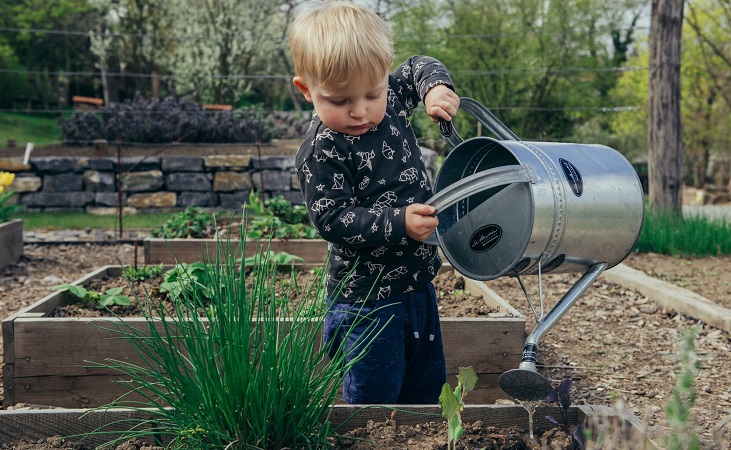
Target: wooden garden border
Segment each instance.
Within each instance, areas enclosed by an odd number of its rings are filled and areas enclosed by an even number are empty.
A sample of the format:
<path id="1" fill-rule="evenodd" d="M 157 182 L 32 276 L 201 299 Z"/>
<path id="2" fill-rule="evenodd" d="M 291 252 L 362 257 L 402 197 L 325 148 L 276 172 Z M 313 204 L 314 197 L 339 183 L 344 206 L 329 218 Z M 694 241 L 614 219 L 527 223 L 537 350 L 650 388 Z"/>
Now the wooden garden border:
<path id="1" fill-rule="evenodd" d="M 0 445 L 6 445 L 21 440 L 32 441 L 56 435 L 67 436 L 92 432 L 102 425 L 117 422 L 115 429 L 123 430 L 127 423 L 131 424 L 136 420 L 153 418 L 154 412 L 120 409 L 104 411 L 93 411 L 80 409 L 0 411 Z M 399 410 L 392 418 L 397 425 L 413 425 L 430 421 L 444 423 L 439 406 L 395 405 L 391 407 L 370 407 L 366 409 L 353 405 L 335 405 L 330 420 L 333 427 L 343 426 L 337 431 L 344 432 L 365 426 L 369 420 L 381 422 L 391 418 L 393 409 Z M 591 429 L 599 424 L 613 424 L 616 429 L 621 430 L 625 448 L 657 449 L 647 436 L 644 425 L 636 418 L 626 412 L 620 412 L 611 407 L 592 405 L 570 406 L 569 416 L 570 424 L 575 425 L 586 420 Z M 518 405 L 467 405 L 462 414 L 463 423 L 479 422 L 500 428 L 509 427 L 527 430 L 528 416 L 524 408 Z M 539 406 L 534 414 L 534 432 L 541 433 L 555 426 L 545 416 L 560 417 L 557 406 Z M 100 445 L 110 440 L 110 436 L 93 436 L 83 442 L 89 445 Z"/>
<path id="2" fill-rule="evenodd" d="M 49 317 L 54 309 L 66 303 L 70 294 L 60 291 L 49 295 L 2 321 L 4 353 L 3 382 L 5 408 L 21 403 L 71 408 L 95 407 L 108 403 L 127 391 L 123 386 L 112 381 L 119 379 L 119 375 L 106 369 L 90 367 L 89 361 L 102 362 L 107 358 L 139 362 L 139 358 L 130 345 L 116 333 L 110 331 L 116 319 L 106 318 L 57 318 Z M 525 318 L 483 283 L 465 278 L 465 289 L 473 294 L 481 295 L 488 304 L 499 311 L 486 318 L 466 318 L 444 317 L 440 320 L 447 362 L 448 380 L 453 381 L 460 367 L 472 366 L 479 377 L 478 384 L 467 400 L 473 403 L 487 404 L 508 396 L 499 388 L 499 376 L 505 371 L 517 368 L 521 360 L 524 341 L 526 337 Z M 74 282 L 85 286 L 93 279 L 108 276 L 119 277 L 123 266 L 105 266 Z M 145 329 L 148 323 L 141 317 L 123 318 L 127 325 Z M 447 265 L 443 270 L 454 270 Z"/>
<path id="3" fill-rule="evenodd" d="M 208 258 L 213 256 L 217 247 L 217 239 L 171 239 L 149 238 L 144 240 L 145 264 L 174 264 L 178 262 L 189 263 L 202 260 L 203 255 Z M 270 250 L 277 253 L 284 252 L 301 257 L 307 264 L 323 264 L 326 260 L 328 252 L 328 243 L 321 239 L 274 239 L 270 240 L 254 240 L 245 242 L 245 256 L 251 256 L 261 249 Z M 230 244 L 233 249 L 238 247 L 240 240 L 231 240 Z"/>
<path id="4" fill-rule="evenodd" d="M 9 265 L 18 261 L 23 254 L 23 222 L 19 219 L 15 219 L 0 223 L 0 271 Z"/>

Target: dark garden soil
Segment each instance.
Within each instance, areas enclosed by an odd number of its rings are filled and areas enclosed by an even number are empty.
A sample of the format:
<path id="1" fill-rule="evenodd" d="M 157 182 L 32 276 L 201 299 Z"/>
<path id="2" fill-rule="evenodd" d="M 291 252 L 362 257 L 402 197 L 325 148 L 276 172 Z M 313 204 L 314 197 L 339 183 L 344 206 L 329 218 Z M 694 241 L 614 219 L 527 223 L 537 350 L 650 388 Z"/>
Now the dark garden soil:
<path id="1" fill-rule="evenodd" d="M 163 275 L 139 281 L 128 281 L 120 277 L 105 277 L 90 281 L 87 290 L 101 293 L 116 287 L 122 288 L 121 294 L 129 298 L 132 303 L 128 306 L 113 306 L 109 308 L 99 308 L 86 302 L 78 301 L 56 309 L 53 313 L 52 317 L 67 317 L 142 316 L 143 299 L 149 298 L 156 303 L 160 303 L 171 313 L 172 307 L 168 295 L 160 290 L 161 284 L 165 281 Z M 440 314 L 444 317 L 487 317 L 490 313 L 499 312 L 475 294 L 465 290 L 465 280 L 460 274 L 445 272 L 433 279 L 438 298 Z M 277 274 L 274 297 L 278 302 L 286 298 L 290 310 L 294 310 L 303 300 L 313 300 L 307 294 L 307 287 L 316 282 L 318 275 L 315 269 L 297 271 L 295 279 L 289 271 L 283 271 Z M 297 290 L 292 288 L 294 278 L 301 289 Z"/>
<path id="2" fill-rule="evenodd" d="M 698 395 L 690 414 L 690 426 L 699 434 L 705 449 L 731 449 L 731 357 L 731 338 L 728 333 L 659 306 L 638 293 L 600 278 L 539 343 L 538 370 L 556 386 L 565 376 L 573 379 L 572 399 L 578 404 L 618 406 L 637 417 L 648 427 L 648 434 L 660 448 L 665 448 L 664 439 L 669 425 L 664 410 L 676 382 L 679 365 L 679 345 L 683 330 L 695 326 L 697 333 L 695 345 L 700 367 L 694 386 Z M 135 260 L 135 248 L 130 245 L 43 245 L 27 244 L 22 261 L 0 273 L 0 319 L 50 294 L 52 286 L 73 281 L 102 265 L 119 264 L 131 265 Z M 731 282 L 731 257 L 682 259 L 656 255 L 630 255 L 625 264 L 701 294 L 713 301 L 728 305 Z M 397 425 L 395 430 L 385 422 L 371 427 L 382 430 L 376 441 L 385 445 L 365 448 L 411 449 L 444 448 L 445 437 L 434 438 L 442 447 L 416 444 L 410 436 L 411 430 Z M 536 325 L 533 315 L 517 282 L 511 278 L 501 278 L 486 283 L 526 317 L 528 332 Z M 578 275 L 544 275 L 542 286 L 547 309 L 553 305 L 575 281 Z M 537 303 L 538 293 L 537 277 L 523 279 L 530 295 Z M 64 447 L 57 440 L 54 444 L 35 444 L 21 448 L 28 450 Z M 389 435 L 404 435 L 402 442 L 390 441 Z M 38 405 L 17 405 L 13 409 L 34 408 Z M 142 248 L 137 259 L 142 260 Z"/>

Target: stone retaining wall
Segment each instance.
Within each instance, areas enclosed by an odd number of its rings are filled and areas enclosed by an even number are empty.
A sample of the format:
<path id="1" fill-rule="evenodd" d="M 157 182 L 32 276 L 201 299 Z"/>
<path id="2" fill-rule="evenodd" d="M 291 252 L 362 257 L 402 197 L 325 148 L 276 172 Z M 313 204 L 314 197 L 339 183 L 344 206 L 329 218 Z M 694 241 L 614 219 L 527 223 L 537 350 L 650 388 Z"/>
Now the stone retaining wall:
<path id="1" fill-rule="evenodd" d="M 127 212 L 176 212 L 191 206 L 198 206 L 211 210 L 229 209 L 234 210 L 242 207 L 252 189 L 272 195 L 281 195 L 296 204 L 302 204 L 299 182 L 294 171 L 294 155 L 272 156 L 230 155 L 128 157 L 121 159 L 121 167 L 116 157 L 47 157 L 31 158 L 27 165 L 19 158 L 0 159 L 0 169 L 16 173 L 16 179 L 12 187 L 17 192 L 16 201 L 31 212 L 62 212 L 83 211 L 102 214 L 113 214 L 121 204 Z M 431 175 L 436 175 L 436 153 L 428 149 L 422 149 Z M 121 194 L 118 188 L 121 183 Z"/>

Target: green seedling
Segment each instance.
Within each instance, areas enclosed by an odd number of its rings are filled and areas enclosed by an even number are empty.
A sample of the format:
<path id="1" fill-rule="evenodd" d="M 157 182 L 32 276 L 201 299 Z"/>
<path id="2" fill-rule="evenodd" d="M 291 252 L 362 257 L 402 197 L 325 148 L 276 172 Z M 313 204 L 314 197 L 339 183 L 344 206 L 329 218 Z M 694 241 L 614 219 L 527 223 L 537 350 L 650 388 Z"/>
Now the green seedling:
<path id="1" fill-rule="evenodd" d="M 267 251 L 258 253 L 244 259 L 244 266 L 248 267 L 263 264 L 268 264 L 272 266 L 281 266 L 292 265 L 298 262 L 304 263 L 304 259 L 295 255 L 290 254 L 286 252 L 274 252 L 268 249 Z"/>
<path id="2" fill-rule="evenodd" d="M 267 238 L 290 239 L 312 239 L 320 237 L 311 222 L 306 208 L 302 205 L 293 205 L 290 201 L 279 195 L 273 198 L 263 201 L 257 193 L 251 191 L 248 202 L 244 208 L 253 213 L 253 217 L 248 224 L 246 235 L 247 239 L 263 239 Z"/>
<path id="3" fill-rule="evenodd" d="M 111 288 L 103 293 L 88 290 L 82 286 L 69 284 L 63 284 L 61 285 L 53 286 L 52 289 L 57 290 L 67 289 L 73 295 L 83 301 L 93 305 L 97 308 L 101 309 L 113 306 L 129 306 L 131 302 L 128 296 L 122 295 L 122 287 L 117 287 Z"/>
<path id="4" fill-rule="evenodd" d="M 461 413 L 464 409 L 464 397 L 475 388 L 477 377 L 472 367 L 460 367 L 457 377 L 458 383 L 453 392 L 447 382 L 443 385 L 441 394 L 439 398 L 439 403 L 442 409 L 442 415 L 447 419 L 448 425 L 448 450 L 456 449 L 456 443 L 464 432 L 461 416 Z"/>
<path id="5" fill-rule="evenodd" d="M 214 233 L 215 228 L 215 219 L 212 214 L 204 212 L 202 208 L 198 207 L 188 207 L 187 209 L 173 216 L 159 227 L 151 230 L 151 236 L 168 239 L 177 238 L 200 238 Z"/>
<path id="6" fill-rule="evenodd" d="M 171 300 L 182 300 L 187 293 L 198 292 L 202 298 L 210 298 L 211 294 L 210 279 L 207 265 L 201 262 L 195 262 L 190 264 L 182 263 L 177 264 L 171 269 L 164 273 L 164 281 L 160 286 L 160 292 L 166 293 Z"/>
<path id="7" fill-rule="evenodd" d="M 142 281 L 146 279 L 153 278 L 163 275 L 163 266 L 161 263 L 160 265 L 150 266 L 134 267 L 130 266 L 124 267 L 122 274 L 123 278 L 129 281 Z"/>

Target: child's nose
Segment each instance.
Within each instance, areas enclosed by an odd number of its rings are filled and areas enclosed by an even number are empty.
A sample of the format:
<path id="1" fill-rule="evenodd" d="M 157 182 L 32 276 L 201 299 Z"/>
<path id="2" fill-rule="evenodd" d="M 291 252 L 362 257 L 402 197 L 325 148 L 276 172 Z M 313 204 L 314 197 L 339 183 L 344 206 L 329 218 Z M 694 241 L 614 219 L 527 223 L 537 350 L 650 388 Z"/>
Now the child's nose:
<path id="1" fill-rule="evenodd" d="M 353 105 L 350 112 L 351 117 L 357 118 L 361 118 L 365 116 L 367 113 L 367 109 L 364 103 L 362 102 L 357 102 L 353 104 Z"/>

